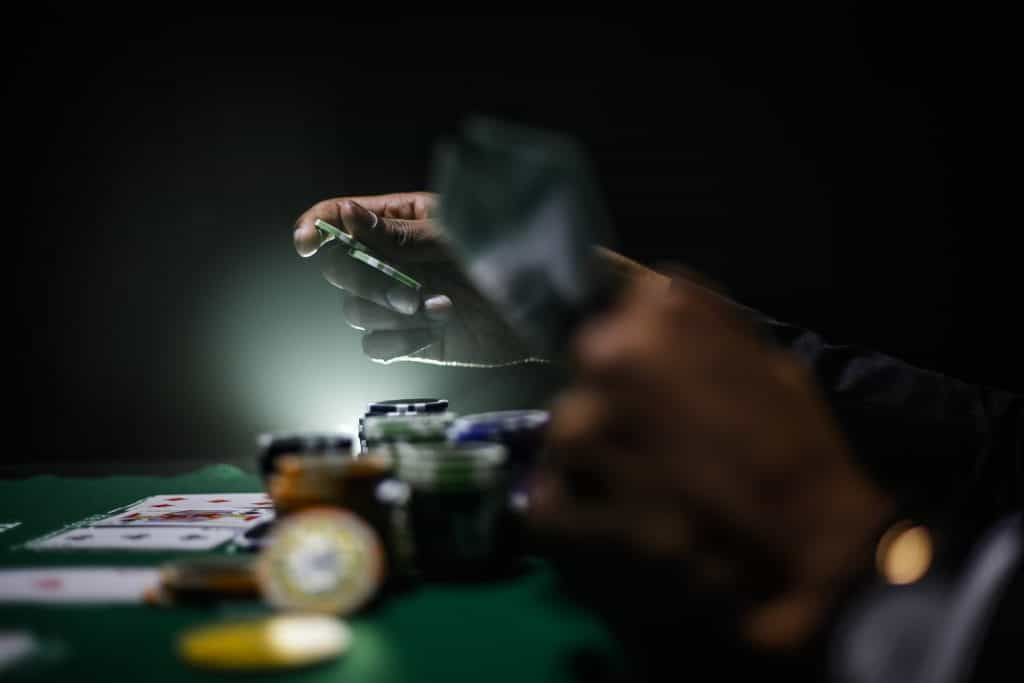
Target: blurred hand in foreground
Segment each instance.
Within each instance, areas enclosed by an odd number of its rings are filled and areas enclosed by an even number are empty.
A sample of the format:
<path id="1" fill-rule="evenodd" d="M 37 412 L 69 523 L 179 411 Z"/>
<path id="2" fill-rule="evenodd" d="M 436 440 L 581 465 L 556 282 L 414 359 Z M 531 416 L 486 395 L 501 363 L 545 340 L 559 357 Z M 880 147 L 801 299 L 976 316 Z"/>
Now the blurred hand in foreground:
<path id="1" fill-rule="evenodd" d="M 306 258 L 320 252 L 323 277 L 344 292 L 344 315 L 351 326 L 366 333 L 362 341 L 365 354 L 380 363 L 401 360 L 433 363 L 496 366 L 529 360 L 529 353 L 513 332 L 464 275 L 434 217 L 438 197 L 425 191 L 360 197 L 342 197 L 319 202 L 300 216 L 294 227 L 295 250 Z M 348 249 L 335 240 L 326 238 L 313 224 L 319 218 L 347 232 L 368 247 L 372 255 L 412 276 L 424 286 L 419 292 L 348 256 Z"/>
<path id="2" fill-rule="evenodd" d="M 750 325 L 726 299 L 685 279 L 670 287 L 651 279 L 637 279 L 613 309 L 584 328 L 576 338 L 577 380 L 555 407 L 546 462 L 533 485 L 531 520 L 549 539 L 620 548 L 635 557 L 678 565 L 680 575 L 699 590 L 730 597 L 744 638 L 763 649 L 787 649 L 801 645 L 819 628 L 837 594 L 870 557 L 874 536 L 889 514 L 889 502 L 858 469 L 838 427 L 808 372 L 792 356 L 757 339 Z M 629 592 L 630 583 L 614 587 Z"/>

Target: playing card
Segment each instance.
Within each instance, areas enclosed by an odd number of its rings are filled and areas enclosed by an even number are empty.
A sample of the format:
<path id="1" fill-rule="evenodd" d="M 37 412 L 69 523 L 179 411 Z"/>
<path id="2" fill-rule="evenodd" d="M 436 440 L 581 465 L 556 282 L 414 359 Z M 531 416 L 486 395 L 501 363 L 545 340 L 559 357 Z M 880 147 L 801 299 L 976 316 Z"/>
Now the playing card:
<path id="1" fill-rule="evenodd" d="M 128 526 L 133 527 L 164 527 L 177 526 L 245 529 L 261 522 L 273 519 L 273 511 L 265 508 L 232 509 L 228 508 L 215 509 L 207 508 L 173 508 L 162 510 L 143 509 L 125 511 L 90 523 L 91 526 L 102 527 Z"/>
<path id="2" fill-rule="evenodd" d="M 225 509 L 237 510 L 235 509 L 247 510 L 252 508 L 273 509 L 273 504 L 270 498 L 264 493 L 212 493 L 208 494 L 164 494 L 149 497 L 132 504 L 125 511 L 136 512 L 145 510 L 160 511 L 168 511 L 188 509 L 218 510 Z"/>
<path id="3" fill-rule="evenodd" d="M 0 674 L 11 668 L 37 653 L 39 649 L 39 644 L 36 638 L 30 631 L 0 631 Z"/>
<path id="4" fill-rule="evenodd" d="M 211 549 L 231 539 L 238 531 L 228 528 L 141 527 L 137 528 L 121 527 L 80 527 L 38 539 L 27 544 L 28 548 L 39 550 L 66 549 L 114 549 L 137 550 L 206 550 Z"/>
<path id="5" fill-rule="evenodd" d="M 0 569 L 0 603 L 136 603 L 141 602 L 144 591 L 159 584 L 159 569 L 145 568 L 78 567 L 68 568 Z"/>
<path id="6" fill-rule="evenodd" d="M 610 214 L 604 204 L 594 169 L 582 144 L 569 136 L 480 117 L 467 120 L 457 135 L 443 141 L 435 150 L 433 186 L 445 200 L 440 206 L 440 220 L 467 276 L 509 324 L 541 357 L 553 359 L 563 354 L 567 341 L 583 317 L 602 301 L 608 285 L 595 257 L 594 245 L 613 246 Z"/>
<path id="7" fill-rule="evenodd" d="M 0 522 L 0 533 L 14 528 L 20 525 L 21 523 L 19 520 L 14 522 Z"/>

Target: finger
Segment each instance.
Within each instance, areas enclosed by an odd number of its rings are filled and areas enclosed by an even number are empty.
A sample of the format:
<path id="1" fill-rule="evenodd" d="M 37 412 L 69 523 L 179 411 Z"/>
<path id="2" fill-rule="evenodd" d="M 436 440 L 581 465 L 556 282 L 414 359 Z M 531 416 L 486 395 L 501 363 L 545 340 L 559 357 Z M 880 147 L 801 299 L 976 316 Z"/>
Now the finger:
<path id="1" fill-rule="evenodd" d="M 412 192 L 371 196 L 343 197 L 329 199 L 319 202 L 305 212 L 296 220 L 293 230 L 293 238 L 296 250 L 302 257 L 312 256 L 327 239 L 315 226 L 315 220 L 320 219 L 338 226 L 343 224 L 341 208 L 342 203 L 351 200 L 356 201 L 370 211 L 391 217 L 408 220 L 422 220 L 430 217 L 436 206 L 436 195 L 423 192 Z"/>
<path id="2" fill-rule="evenodd" d="M 432 322 L 447 322 L 453 315 L 453 302 L 449 296 L 442 294 L 436 294 L 425 297 L 423 303 L 424 313 Z"/>
<path id="3" fill-rule="evenodd" d="M 396 313 L 391 309 L 382 307 L 372 302 L 347 293 L 343 298 L 343 313 L 349 325 L 360 330 L 402 330 L 434 327 L 447 321 L 450 308 L 442 312 L 435 311 L 431 314 L 426 308 L 413 315 L 407 315 Z M 430 301 L 439 297 L 433 297 Z"/>
<path id="4" fill-rule="evenodd" d="M 438 340 L 439 336 L 434 330 L 424 329 L 414 329 L 412 330 L 388 330 L 372 332 L 364 335 L 362 342 L 364 353 L 370 358 L 377 361 L 385 362 L 408 356 L 429 346 Z"/>
<path id="5" fill-rule="evenodd" d="M 343 227 L 356 239 L 365 244 L 377 255 L 383 258 L 409 262 L 440 260 L 447 257 L 448 247 L 437 224 L 429 219 L 418 219 L 390 218 L 374 212 L 357 202 L 345 199 L 339 205 L 340 216 Z"/>
<path id="6" fill-rule="evenodd" d="M 420 309 L 420 292 L 397 281 L 380 271 L 352 258 L 349 254 L 346 246 L 337 244 L 325 248 L 322 269 L 323 276 L 333 285 L 359 298 L 370 301 L 382 307 L 403 315 L 412 315 Z"/>

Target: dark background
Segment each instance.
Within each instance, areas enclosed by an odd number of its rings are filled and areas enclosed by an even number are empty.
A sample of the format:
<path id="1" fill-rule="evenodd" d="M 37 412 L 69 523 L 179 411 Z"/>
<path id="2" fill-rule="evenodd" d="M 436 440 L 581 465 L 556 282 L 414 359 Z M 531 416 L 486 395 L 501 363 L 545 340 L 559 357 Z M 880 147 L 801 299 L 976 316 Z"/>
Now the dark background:
<path id="1" fill-rule="evenodd" d="M 6 23 L 4 96 L 8 270 L 8 438 L 1 472 L 185 470 L 200 462 L 252 463 L 254 434 L 269 429 L 349 426 L 365 401 L 414 394 L 446 394 L 460 411 L 542 404 L 552 379 L 544 368 L 487 371 L 372 364 L 359 356 L 357 335 L 343 325 L 335 293 L 291 250 L 291 223 L 306 206 L 329 196 L 425 188 L 433 144 L 469 113 L 485 113 L 575 133 L 590 147 L 620 233 L 622 251 L 646 263 L 679 260 L 727 284 L 736 297 L 773 315 L 818 329 L 836 341 L 865 344 L 969 380 L 1018 389 L 1022 386 L 1017 203 L 1004 164 L 1017 158 L 1009 145 L 1013 89 L 1003 16 L 937 12 L 935 8 L 755 10 L 736 5 L 716 12 L 550 17 L 192 15 L 181 11 L 152 16 L 78 14 L 53 8 Z"/>

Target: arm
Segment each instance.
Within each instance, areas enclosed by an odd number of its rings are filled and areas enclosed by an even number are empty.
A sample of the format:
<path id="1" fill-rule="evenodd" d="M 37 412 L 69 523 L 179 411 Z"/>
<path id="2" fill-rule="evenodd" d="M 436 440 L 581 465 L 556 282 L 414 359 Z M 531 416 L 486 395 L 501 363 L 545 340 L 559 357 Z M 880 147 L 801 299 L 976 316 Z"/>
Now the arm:
<path id="1" fill-rule="evenodd" d="M 831 345 L 816 333 L 763 317 L 761 323 L 775 341 L 792 351 L 810 367 L 863 462 L 883 485 L 891 488 L 923 515 L 939 515 L 969 508 L 972 524 L 983 525 L 1021 506 L 1024 481 L 1024 397 L 996 389 L 976 386 L 859 347 Z"/>
<path id="2" fill-rule="evenodd" d="M 1024 497 L 1024 396 L 1006 391 L 973 385 L 861 347 L 832 345 L 815 332 L 769 318 L 760 313 L 731 302 L 751 315 L 773 341 L 792 352 L 811 369 L 862 463 L 879 483 L 891 490 L 909 511 L 940 523 L 955 522 L 968 537 L 997 518 L 1021 508 Z M 602 249 L 602 256 L 623 279 L 653 281 L 666 277 L 615 253 Z M 718 287 L 689 272 L 682 279 L 720 292 Z"/>

